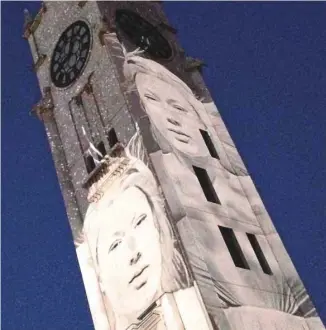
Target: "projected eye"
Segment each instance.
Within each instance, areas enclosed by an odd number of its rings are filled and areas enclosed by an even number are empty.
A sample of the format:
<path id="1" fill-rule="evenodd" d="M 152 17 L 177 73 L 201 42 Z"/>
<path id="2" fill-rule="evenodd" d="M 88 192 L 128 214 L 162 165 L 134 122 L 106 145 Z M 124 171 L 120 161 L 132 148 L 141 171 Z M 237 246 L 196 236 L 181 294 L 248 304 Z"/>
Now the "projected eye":
<path id="1" fill-rule="evenodd" d="M 109 249 L 109 254 L 112 250 L 113 251 L 120 245 L 121 241 L 122 240 L 118 240 L 114 241 L 111 245 Z"/>
<path id="2" fill-rule="evenodd" d="M 145 96 L 144 94 L 145 98 L 153 101 L 158 101 L 158 99 L 154 96 L 150 94 L 145 94 Z"/>
<path id="3" fill-rule="evenodd" d="M 139 226 L 146 220 L 147 216 L 148 215 L 144 214 L 140 216 L 137 221 L 135 225 L 135 227 L 138 227 Z"/>
<path id="4" fill-rule="evenodd" d="M 176 104 L 174 104 L 173 107 L 178 110 L 184 112 L 189 112 L 187 110 L 180 106 Z"/>

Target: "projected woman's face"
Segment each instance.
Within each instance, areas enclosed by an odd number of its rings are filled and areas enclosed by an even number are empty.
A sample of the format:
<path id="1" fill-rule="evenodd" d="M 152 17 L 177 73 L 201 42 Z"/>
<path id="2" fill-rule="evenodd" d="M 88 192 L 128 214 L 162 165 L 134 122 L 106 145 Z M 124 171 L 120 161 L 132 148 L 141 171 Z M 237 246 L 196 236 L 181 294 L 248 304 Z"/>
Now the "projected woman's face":
<path id="1" fill-rule="evenodd" d="M 99 264 L 101 281 L 106 294 L 112 305 L 113 311 L 118 314 L 133 315 L 137 316 L 155 300 L 160 289 L 162 268 L 162 259 L 159 233 L 155 225 L 153 211 L 146 197 L 142 191 L 134 186 L 124 191 L 105 209 L 103 209 L 102 227 L 100 231 L 98 242 L 98 260 Z"/>
<path id="2" fill-rule="evenodd" d="M 185 97 L 178 89 L 161 80 L 156 77 L 140 73 L 136 77 L 136 84 L 140 97 L 141 101 L 150 120 L 156 131 L 160 132 L 160 136 L 167 138 L 170 144 L 177 149 L 185 153 L 192 155 L 196 155 L 198 151 L 198 148 L 191 129 L 185 123 L 183 118 L 191 113 L 196 113 Z M 156 142 L 160 145 L 160 140 Z"/>

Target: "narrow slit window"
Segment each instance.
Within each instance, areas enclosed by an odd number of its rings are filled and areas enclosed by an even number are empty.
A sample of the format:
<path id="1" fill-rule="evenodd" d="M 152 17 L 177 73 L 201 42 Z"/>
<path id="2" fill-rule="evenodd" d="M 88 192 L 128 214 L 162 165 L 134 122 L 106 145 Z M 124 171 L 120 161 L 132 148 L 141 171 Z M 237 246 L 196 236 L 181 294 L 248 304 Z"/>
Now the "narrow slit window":
<path id="1" fill-rule="evenodd" d="M 200 184 L 203 191 L 207 200 L 207 201 L 218 204 L 221 204 L 219 199 L 217 195 L 209 177 L 206 170 L 195 166 L 193 166 L 194 171 Z"/>
<path id="2" fill-rule="evenodd" d="M 108 133 L 108 139 L 110 148 L 114 147 L 116 143 L 117 144 L 119 142 L 114 128 L 111 128 Z"/>
<path id="3" fill-rule="evenodd" d="M 247 236 L 252 247 L 259 262 L 262 269 L 266 274 L 271 275 L 273 274 L 271 270 L 261 248 L 257 239 L 255 235 L 248 233 L 247 232 Z"/>
<path id="4" fill-rule="evenodd" d="M 221 226 L 218 226 L 222 235 L 223 238 L 226 244 L 232 259 L 236 267 L 242 268 L 245 269 L 250 269 L 247 261 L 244 255 L 236 237 L 233 230 L 230 228 L 225 227 Z"/>
<path id="5" fill-rule="evenodd" d="M 95 168 L 96 167 L 95 164 L 93 157 L 90 155 L 85 158 L 86 168 L 88 173 L 91 173 Z"/>
<path id="6" fill-rule="evenodd" d="M 102 154 L 103 157 L 107 154 L 106 151 L 103 141 L 101 141 L 97 146 L 98 151 Z"/>
<path id="7" fill-rule="evenodd" d="M 208 132 L 204 130 L 200 129 L 200 132 L 210 153 L 210 155 L 214 158 L 219 159 L 219 157 L 214 145 L 210 137 Z"/>

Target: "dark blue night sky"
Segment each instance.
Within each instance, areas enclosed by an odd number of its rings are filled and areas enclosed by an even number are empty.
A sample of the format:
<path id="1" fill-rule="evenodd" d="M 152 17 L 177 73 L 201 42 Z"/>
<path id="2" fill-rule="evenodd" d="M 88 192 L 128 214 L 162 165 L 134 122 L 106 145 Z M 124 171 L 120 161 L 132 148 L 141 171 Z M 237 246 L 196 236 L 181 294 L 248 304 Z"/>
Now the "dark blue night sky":
<path id="1" fill-rule="evenodd" d="M 190 56 L 201 58 L 207 65 L 204 74 L 207 84 L 256 185 L 294 263 L 324 322 L 326 322 L 326 216 L 325 208 L 326 118 L 326 22 L 325 17 L 326 3 L 283 3 L 169 2 L 164 5 L 172 25 L 178 29 L 180 42 Z M 32 106 L 39 100 L 40 94 L 35 74 L 31 71 L 32 60 L 28 44 L 22 37 L 23 9 L 28 7 L 33 14 L 40 7 L 37 2 L 2 2 L 2 45 L 2 251 L 2 330 L 29 330 L 92 329 L 92 323 L 76 258 L 72 238 L 43 125 L 38 119 L 29 115 Z"/>

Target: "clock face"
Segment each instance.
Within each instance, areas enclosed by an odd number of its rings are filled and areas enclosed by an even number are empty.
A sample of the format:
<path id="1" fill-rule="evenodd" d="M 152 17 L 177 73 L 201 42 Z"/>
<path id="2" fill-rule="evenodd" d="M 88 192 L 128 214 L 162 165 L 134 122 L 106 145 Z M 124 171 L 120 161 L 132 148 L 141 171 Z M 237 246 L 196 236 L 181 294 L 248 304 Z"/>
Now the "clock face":
<path id="1" fill-rule="evenodd" d="M 153 57 L 167 59 L 172 56 L 172 50 L 168 42 L 153 25 L 134 12 L 129 10 L 121 9 L 116 11 L 116 25 L 119 33 L 121 31 L 138 47 L 144 50 Z"/>
<path id="2" fill-rule="evenodd" d="M 76 21 L 65 30 L 60 37 L 57 43 L 52 56 L 50 71 L 52 81 L 56 87 L 64 88 L 72 84 L 81 74 L 86 64 L 91 44 L 91 34 L 88 25 L 82 21 Z"/>

